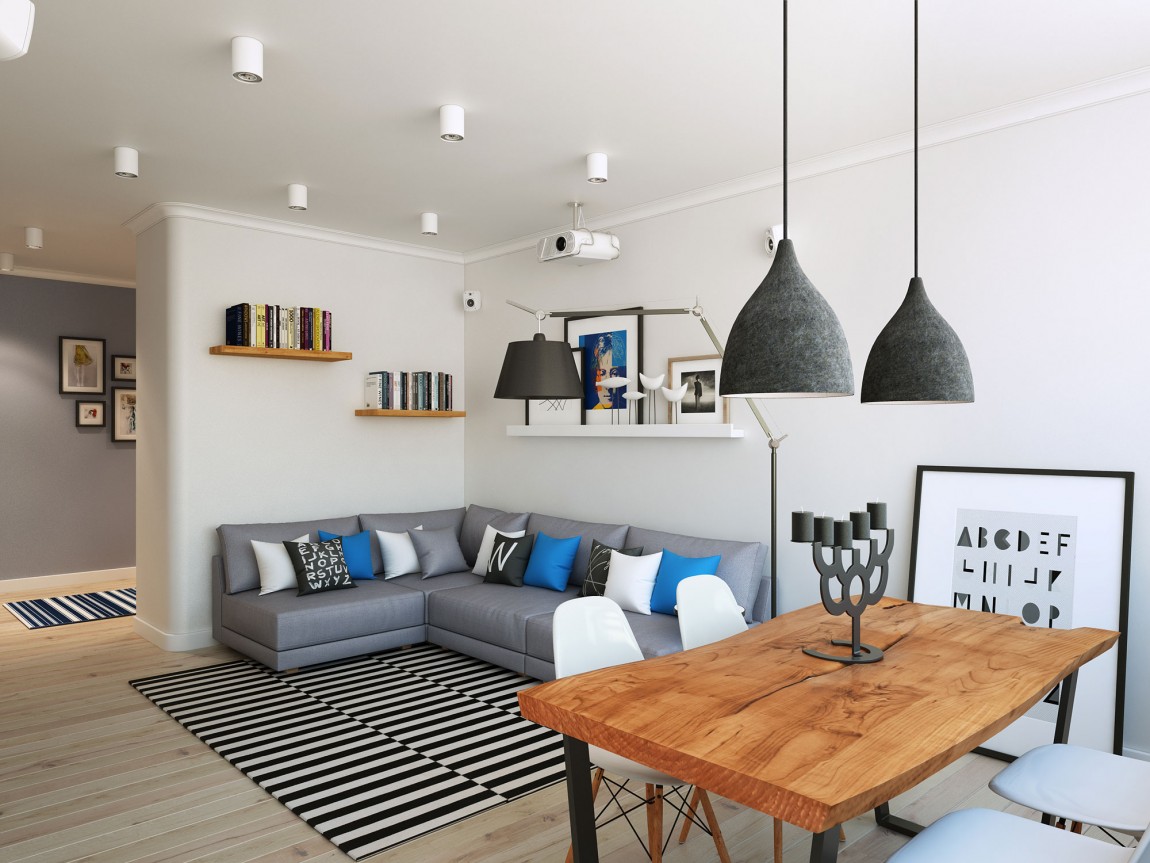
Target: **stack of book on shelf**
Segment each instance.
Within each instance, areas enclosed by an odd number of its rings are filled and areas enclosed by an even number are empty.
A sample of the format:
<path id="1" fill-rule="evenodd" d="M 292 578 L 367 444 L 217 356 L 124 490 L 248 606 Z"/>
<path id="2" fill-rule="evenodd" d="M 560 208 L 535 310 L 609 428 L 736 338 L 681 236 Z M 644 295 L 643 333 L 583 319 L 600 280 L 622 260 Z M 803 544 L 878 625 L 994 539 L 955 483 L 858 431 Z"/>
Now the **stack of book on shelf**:
<path id="1" fill-rule="evenodd" d="M 318 308 L 302 307 L 285 307 L 270 304 L 242 303 L 227 308 L 225 345 L 321 351 L 332 351 L 332 312 Z"/>
<path id="2" fill-rule="evenodd" d="M 453 411 L 453 376 L 449 373 L 424 371 L 418 372 L 398 372 L 380 371 L 367 374 L 365 384 L 364 409 L 444 411 Z"/>

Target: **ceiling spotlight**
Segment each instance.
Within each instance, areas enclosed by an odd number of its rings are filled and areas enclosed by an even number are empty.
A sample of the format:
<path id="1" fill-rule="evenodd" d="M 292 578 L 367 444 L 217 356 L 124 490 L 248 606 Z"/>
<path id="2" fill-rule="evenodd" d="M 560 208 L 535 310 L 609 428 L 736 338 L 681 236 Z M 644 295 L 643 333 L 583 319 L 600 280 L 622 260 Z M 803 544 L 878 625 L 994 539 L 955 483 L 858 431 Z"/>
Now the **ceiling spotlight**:
<path id="1" fill-rule="evenodd" d="M 0 253 L 0 272 L 12 272 L 14 269 L 14 255 L 11 253 L 4 252 L 6 253 Z"/>
<path id="2" fill-rule="evenodd" d="M 15 60 L 25 55 L 28 49 L 34 24 L 35 10 L 34 4 L 28 0 L 4 0 L 0 5 L 0 61 Z"/>
<path id="3" fill-rule="evenodd" d="M 464 109 L 457 105 L 443 105 L 440 109 L 440 138 L 446 141 L 455 142 L 464 140 Z"/>
<path id="4" fill-rule="evenodd" d="M 421 213 L 421 233 L 424 235 L 434 236 L 438 234 L 438 218 L 437 213 Z"/>
<path id="5" fill-rule="evenodd" d="M 606 154 L 602 153 L 592 153 L 587 155 L 586 159 L 587 171 L 587 181 L 594 184 L 605 184 L 608 180 L 608 158 Z"/>
<path id="6" fill-rule="evenodd" d="M 243 36 L 237 36 L 231 40 L 233 77 L 242 82 L 249 83 L 257 83 L 263 81 L 263 44 L 255 38 Z"/>
<path id="7" fill-rule="evenodd" d="M 139 174 L 139 158 L 137 150 L 129 147 L 114 147 L 114 172 L 116 176 L 124 178 L 137 178 Z"/>
<path id="8" fill-rule="evenodd" d="M 303 211 L 307 210 L 308 206 L 307 198 L 308 194 L 307 186 L 300 184 L 289 184 L 287 188 L 288 192 L 288 208 L 292 210 Z"/>
<path id="9" fill-rule="evenodd" d="M 37 227 L 26 227 L 25 232 L 25 244 L 28 249 L 43 249 L 43 232 L 41 228 Z"/>

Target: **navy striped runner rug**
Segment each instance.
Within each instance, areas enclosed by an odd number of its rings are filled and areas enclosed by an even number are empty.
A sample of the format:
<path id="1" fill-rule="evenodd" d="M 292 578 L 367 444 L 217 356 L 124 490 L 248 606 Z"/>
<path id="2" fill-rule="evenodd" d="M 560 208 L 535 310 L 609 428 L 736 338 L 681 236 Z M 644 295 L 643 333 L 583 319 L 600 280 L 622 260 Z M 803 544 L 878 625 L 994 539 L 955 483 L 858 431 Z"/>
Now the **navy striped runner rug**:
<path id="1" fill-rule="evenodd" d="M 353 859 L 361 860 L 564 779 L 562 736 L 519 716 L 517 693 L 538 681 L 432 645 L 425 644 L 292 672 L 277 672 L 247 660 L 131 681 L 131 685 Z"/>
<path id="2" fill-rule="evenodd" d="M 3 603 L 4 607 L 27 627 L 33 629 L 128 616 L 136 614 L 136 588 L 125 588 L 113 590 Z"/>

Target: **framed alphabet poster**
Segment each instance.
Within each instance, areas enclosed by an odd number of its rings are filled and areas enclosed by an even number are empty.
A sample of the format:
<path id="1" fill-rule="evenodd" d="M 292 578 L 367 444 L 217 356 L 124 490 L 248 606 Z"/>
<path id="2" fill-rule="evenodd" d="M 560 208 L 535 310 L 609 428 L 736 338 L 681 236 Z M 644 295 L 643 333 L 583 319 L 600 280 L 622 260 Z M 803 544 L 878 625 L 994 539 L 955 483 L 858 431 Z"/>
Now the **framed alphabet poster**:
<path id="1" fill-rule="evenodd" d="M 918 466 L 908 597 L 912 601 L 1017 616 L 1026 625 L 1055 628 L 1094 627 L 1122 632 L 1116 648 L 1092 660 L 1079 670 L 1069 742 L 1105 751 L 1121 753 L 1122 740 L 1133 491 L 1133 473 L 956 467 Z M 1016 756 L 1038 745 L 1052 742 L 1061 690 L 1058 686 L 1029 711 L 985 744 L 985 754 Z"/>

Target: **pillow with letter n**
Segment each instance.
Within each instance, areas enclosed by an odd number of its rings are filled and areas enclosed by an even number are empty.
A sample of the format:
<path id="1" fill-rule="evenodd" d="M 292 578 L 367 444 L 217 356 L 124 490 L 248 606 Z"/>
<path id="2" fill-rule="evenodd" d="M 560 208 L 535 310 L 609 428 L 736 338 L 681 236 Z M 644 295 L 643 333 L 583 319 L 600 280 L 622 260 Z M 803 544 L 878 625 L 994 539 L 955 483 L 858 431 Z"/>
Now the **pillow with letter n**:
<path id="1" fill-rule="evenodd" d="M 531 535 L 514 537 L 496 532 L 484 582 L 519 587 L 524 585 L 524 577 L 531 555 L 535 537 Z"/>
<path id="2" fill-rule="evenodd" d="M 609 571 L 612 551 L 618 551 L 623 554 L 631 556 L 638 556 L 642 554 L 642 547 L 615 549 L 596 540 L 593 540 L 590 554 L 587 574 L 581 590 L 581 596 L 603 596 Z"/>
<path id="3" fill-rule="evenodd" d="M 284 545 L 295 567 L 299 596 L 332 590 L 356 587 L 347 568 L 340 539 L 334 539 L 318 543 L 285 541 Z"/>

